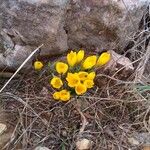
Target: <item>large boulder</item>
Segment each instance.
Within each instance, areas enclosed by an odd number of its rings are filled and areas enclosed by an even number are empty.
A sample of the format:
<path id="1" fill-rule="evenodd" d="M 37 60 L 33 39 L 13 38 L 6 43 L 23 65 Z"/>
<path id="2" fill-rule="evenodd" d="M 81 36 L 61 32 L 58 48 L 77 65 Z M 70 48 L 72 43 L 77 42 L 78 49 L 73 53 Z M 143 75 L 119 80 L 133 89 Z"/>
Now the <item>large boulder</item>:
<path id="1" fill-rule="evenodd" d="M 24 59 L 28 56 L 33 49 L 41 44 L 44 44 L 41 51 L 41 55 L 52 55 L 61 53 L 68 49 L 67 42 L 67 36 L 63 28 L 64 24 L 64 16 L 68 0 L 12 0 L 1 0 L 0 3 L 0 67 L 6 66 L 14 68 L 21 64 Z"/>
<path id="2" fill-rule="evenodd" d="M 132 35 L 137 32 L 139 23 L 142 17 L 145 7 L 149 0 L 80 0 L 13 0 L 0 0 L 0 68 L 8 67 L 14 69 L 20 65 L 23 61 L 31 52 L 35 48 L 41 44 L 45 44 L 41 49 L 41 55 L 45 56 L 46 55 L 50 56 L 58 54 L 61 54 L 68 49 L 73 49 L 84 48 L 88 50 L 97 50 L 101 51 L 103 49 L 118 49 L 120 52 L 126 44 L 131 36 Z"/>
<path id="3" fill-rule="evenodd" d="M 124 47 L 130 38 L 137 32 L 139 23 L 145 10 L 149 0 L 73 0 L 70 5 L 70 9 L 68 9 L 66 25 L 66 29 L 68 33 L 68 44 L 69 48 L 77 48 L 82 47 L 91 50 L 100 49 L 98 50 L 107 49 L 118 49 L 119 51 L 124 48 Z"/>

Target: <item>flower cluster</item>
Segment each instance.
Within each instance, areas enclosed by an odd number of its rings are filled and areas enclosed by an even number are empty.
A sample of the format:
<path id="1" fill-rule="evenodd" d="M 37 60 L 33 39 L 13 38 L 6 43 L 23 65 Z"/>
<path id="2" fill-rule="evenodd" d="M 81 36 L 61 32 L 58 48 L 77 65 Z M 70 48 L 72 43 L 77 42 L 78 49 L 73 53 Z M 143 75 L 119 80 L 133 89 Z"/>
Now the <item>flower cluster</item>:
<path id="1" fill-rule="evenodd" d="M 66 61 L 61 62 L 63 61 L 56 62 L 55 67 L 57 74 L 58 75 L 54 75 L 50 82 L 51 86 L 56 90 L 53 95 L 53 98 L 57 100 L 66 101 L 68 101 L 73 94 L 80 95 L 82 95 L 86 93 L 88 89 L 92 88 L 94 85 L 94 80 L 96 75 L 94 71 L 94 67 L 99 66 L 101 66 L 107 63 L 110 59 L 110 55 L 108 52 L 102 53 L 103 54 L 99 57 L 98 57 L 95 55 L 89 56 L 85 58 L 85 54 L 84 50 L 81 50 L 78 52 L 71 51 L 71 52 L 67 54 Z"/>
<path id="2" fill-rule="evenodd" d="M 105 65 L 110 59 L 110 57 L 111 57 L 109 52 L 105 52 L 103 53 L 99 56 L 94 55 L 86 57 L 85 58 L 85 54 L 84 50 L 77 51 L 79 52 L 71 51 L 71 52 L 67 54 L 66 60 L 56 62 L 54 66 L 54 70 L 52 78 L 50 80 L 50 84 L 55 90 L 54 94 L 53 92 L 53 97 L 55 100 L 68 101 L 71 97 L 73 95 L 82 95 L 86 93 L 88 89 L 89 89 L 93 88 L 94 84 L 94 80 L 96 76 L 94 69 L 96 67 Z M 36 70 L 40 70 L 43 66 L 41 62 L 38 61 L 34 63 L 34 67 Z"/>

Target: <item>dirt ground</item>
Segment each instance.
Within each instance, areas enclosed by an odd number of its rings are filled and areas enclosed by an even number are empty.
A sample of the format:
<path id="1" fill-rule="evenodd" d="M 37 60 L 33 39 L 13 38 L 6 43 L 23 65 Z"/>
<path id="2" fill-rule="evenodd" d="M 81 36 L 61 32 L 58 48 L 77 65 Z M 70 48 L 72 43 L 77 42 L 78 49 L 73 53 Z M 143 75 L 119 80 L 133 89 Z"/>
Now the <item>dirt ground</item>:
<path id="1" fill-rule="evenodd" d="M 141 150 L 145 144 L 149 144 L 146 137 L 144 141 L 134 138 L 134 134 L 146 133 L 149 137 L 149 97 L 149 87 L 148 83 L 144 85 L 134 82 L 135 76 L 135 71 L 132 75 L 131 82 L 129 78 L 121 82 L 116 82 L 110 83 L 113 79 L 108 76 L 105 77 L 104 82 L 100 82 L 101 86 L 95 86 L 95 88 L 86 93 L 86 95 L 80 97 L 72 98 L 69 102 L 65 103 L 54 101 L 52 97 L 52 90 L 49 85 L 49 72 L 43 70 L 42 72 L 38 73 L 33 70 L 25 72 L 17 79 L 12 80 L 10 84 L 6 88 L 0 95 L 1 105 L 0 122 L 7 125 L 7 130 L 0 137 L 1 138 L 0 143 L 1 149 L 12 150 L 18 150 L 19 148 L 23 150 L 32 150 L 39 145 L 47 147 L 52 150 L 71 150 L 76 149 L 76 142 L 80 139 L 87 139 L 93 142 L 92 150 L 130 150 L 128 149 L 137 150 Z M 86 118 L 87 125 L 84 125 L 84 129 L 82 133 L 80 133 L 81 128 L 83 128 L 84 118 Z M 8 80 L 6 79 L 1 80 L 1 86 Z M 147 89 L 145 89 L 147 85 Z"/>
<path id="2" fill-rule="evenodd" d="M 49 84 L 50 74 L 48 68 L 44 68 L 41 72 L 37 72 L 32 69 L 27 71 L 22 72 L 18 78 L 12 80 L 0 95 L 0 123 L 3 123 L 7 125 L 7 129 L 4 133 L 0 135 L 0 149 L 5 150 L 34 150 L 38 145 L 47 147 L 51 150 L 76 150 L 76 142 L 80 140 L 85 139 L 92 141 L 92 150 L 149 150 L 150 140 L 149 142 L 150 134 L 150 71 L 149 64 L 150 60 L 149 33 L 145 28 L 136 33 L 133 39 L 135 45 L 128 45 L 124 50 L 123 55 L 128 57 L 132 62 L 135 69 L 129 76 L 125 76 L 118 70 L 113 74 L 101 72 L 97 74 L 98 78 L 95 83 L 97 84 L 83 96 L 73 98 L 66 103 L 55 101 L 52 97 L 53 90 L 51 89 Z M 0 89 L 8 79 L 9 78 L 0 78 Z M 150 27 L 149 23 L 145 24 Z"/>

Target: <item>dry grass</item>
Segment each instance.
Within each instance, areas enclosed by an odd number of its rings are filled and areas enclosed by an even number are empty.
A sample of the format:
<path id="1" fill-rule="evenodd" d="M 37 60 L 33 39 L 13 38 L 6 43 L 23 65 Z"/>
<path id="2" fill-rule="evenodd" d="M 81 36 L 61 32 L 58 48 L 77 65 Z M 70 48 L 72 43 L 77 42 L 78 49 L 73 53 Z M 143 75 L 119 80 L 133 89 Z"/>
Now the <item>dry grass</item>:
<path id="1" fill-rule="evenodd" d="M 130 52 L 130 58 L 133 62 L 136 69 L 132 75 L 132 78 L 122 81 L 111 76 L 105 76 L 108 82 L 105 82 L 105 85 L 101 85 L 100 87 L 96 87 L 83 96 L 74 98 L 66 103 L 57 102 L 52 99 L 52 90 L 48 84 L 49 76 L 48 72 L 44 71 L 39 74 L 33 71 L 27 72 L 19 79 L 12 80 L 10 84 L 5 89 L 3 93 L 0 93 L 0 99 L 6 112 L 12 116 L 9 122 L 9 127 L 14 129 L 12 136 L 9 142 L 4 145 L 3 149 L 10 150 L 15 150 L 18 148 L 25 150 L 32 149 L 38 145 L 42 145 L 48 147 L 52 150 L 71 150 L 75 149 L 75 143 L 77 139 L 83 137 L 92 140 L 94 143 L 93 150 L 129 150 L 130 147 L 134 150 L 141 149 L 141 145 L 133 146 L 128 142 L 128 138 L 134 133 L 146 132 L 150 132 L 148 121 L 150 113 L 150 89 L 144 90 L 146 86 L 150 86 L 150 79 L 148 73 L 146 72 L 146 68 L 149 62 L 150 51 L 150 47 L 145 47 L 145 43 L 150 35 L 148 30 L 143 29 L 136 36 L 139 40 L 133 38 L 135 45 L 129 50 L 124 53 Z M 115 81 L 113 85 L 109 84 L 111 81 Z M 81 125 L 84 122 L 88 122 L 88 124 Z M 2 85 L 5 84 L 1 79 Z"/>
<path id="2" fill-rule="evenodd" d="M 150 130 L 147 122 L 150 109 L 148 106 L 149 102 L 149 91 L 142 92 L 138 91 L 138 85 L 134 82 L 137 78 L 136 69 L 132 76 L 132 81 L 128 82 L 127 81 L 120 82 L 120 80 L 112 78 L 108 76 L 106 84 L 100 87 L 96 87 L 85 95 L 72 100 L 67 103 L 58 102 L 53 100 L 51 95 L 52 91 L 48 83 L 49 78 L 49 74 L 45 71 L 39 74 L 32 71 L 25 74 L 18 80 L 13 80 L 9 86 L 7 86 L 4 92 L 0 94 L 1 99 L 6 112 L 10 114 L 12 117 L 9 123 L 14 129 L 14 131 L 10 141 L 2 149 L 14 150 L 20 147 L 25 150 L 34 148 L 39 145 L 43 145 L 55 150 L 75 149 L 75 143 L 78 138 L 88 138 L 94 142 L 93 150 L 103 149 L 101 150 L 121 149 L 125 150 L 132 147 L 128 142 L 128 138 L 132 133 L 139 132 L 146 132 Z M 84 128 L 80 134 L 83 116 L 85 117 L 88 123 Z M 140 58 L 139 65 L 143 61 L 145 54 Z M 115 80 L 115 84 L 111 85 L 109 80 Z M 133 147 L 134 150 L 140 148 L 140 147 Z M 80 112 L 76 107 L 78 105 L 79 105 Z"/>

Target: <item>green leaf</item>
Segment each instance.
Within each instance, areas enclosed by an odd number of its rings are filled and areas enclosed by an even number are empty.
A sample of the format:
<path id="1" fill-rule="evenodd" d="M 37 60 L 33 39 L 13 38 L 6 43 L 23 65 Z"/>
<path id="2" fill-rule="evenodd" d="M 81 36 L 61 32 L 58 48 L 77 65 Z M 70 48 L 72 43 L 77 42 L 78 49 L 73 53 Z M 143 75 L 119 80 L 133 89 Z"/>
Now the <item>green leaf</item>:
<path id="1" fill-rule="evenodd" d="M 63 142 L 61 145 L 61 150 L 66 150 L 65 145 Z"/>
<path id="2" fill-rule="evenodd" d="M 49 61 L 48 63 L 48 67 L 51 67 L 51 63 Z"/>
<path id="3" fill-rule="evenodd" d="M 150 91 L 150 85 L 146 85 L 148 86 L 137 86 L 137 90 L 141 92 L 143 92 Z"/>

